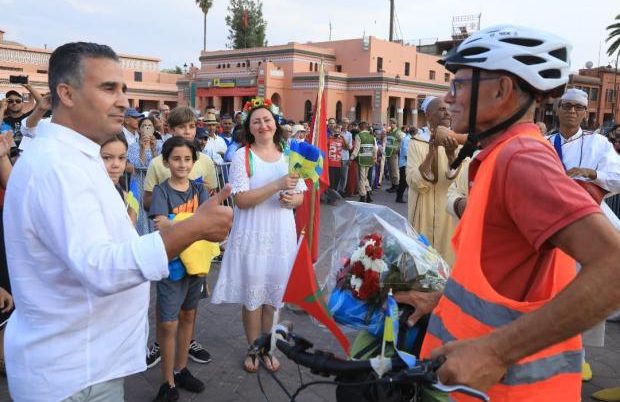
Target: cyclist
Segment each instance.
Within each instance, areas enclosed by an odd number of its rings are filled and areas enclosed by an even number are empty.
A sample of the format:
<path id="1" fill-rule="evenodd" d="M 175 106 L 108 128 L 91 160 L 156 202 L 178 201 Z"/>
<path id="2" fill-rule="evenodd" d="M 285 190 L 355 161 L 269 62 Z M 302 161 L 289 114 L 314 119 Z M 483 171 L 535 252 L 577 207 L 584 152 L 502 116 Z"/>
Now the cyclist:
<path id="1" fill-rule="evenodd" d="M 592 198 L 567 176 L 552 146 L 543 138 L 534 122 L 534 105 L 546 97 L 561 95 L 568 80 L 570 44 L 554 35 L 522 27 L 498 26 L 480 31 L 467 39 L 441 61 L 455 75 L 445 99 L 452 117 L 452 129 L 469 135 L 457 161 L 472 155 L 476 148 L 482 149 L 471 161 L 469 171 L 470 188 L 467 206 L 454 238 L 456 261 L 442 296 L 410 292 L 398 295 L 397 300 L 414 305 L 418 309 L 409 322 L 433 310 L 421 353 L 422 357 L 446 356 L 446 360 L 437 372 L 443 384 L 464 384 L 487 391 L 493 402 L 580 401 L 581 377 L 581 342 L 578 334 L 603 319 L 620 304 L 618 261 L 620 257 L 620 236 L 609 224 Z M 582 269 L 575 278 L 574 259 L 581 263 Z M 451 398 L 460 402 L 468 398 L 454 393 Z"/>

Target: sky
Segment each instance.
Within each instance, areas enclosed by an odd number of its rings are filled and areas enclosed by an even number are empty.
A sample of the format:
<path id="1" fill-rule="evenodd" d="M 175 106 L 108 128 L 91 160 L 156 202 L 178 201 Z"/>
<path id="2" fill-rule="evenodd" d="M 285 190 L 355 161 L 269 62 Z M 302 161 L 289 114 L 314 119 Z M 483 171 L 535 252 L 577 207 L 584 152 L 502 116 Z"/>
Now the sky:
<path id="1" fill-rule="evenodd" d="M 30 47 L 53 48 L 67 42 L 81 40 L 108 44 L 119 53 L 155 57 L 161 59 L 161 69 L 193 63 L 197 65 L 203 42 L 203 15 L 193 0 L 0 0 L 1 14 L 0 29 L 5 31 L 5 40 L 15 41 Z M 546 30 L 569 40 L 573 45 L 571 70 L 576 71 L 590 61 L 595 65 L 615 64 L 615 60 L 606 56 L 606 28 L 620 12 L 620 0 L 590 0 L 584 3 L 562 0 L 485 1 L 481 0 L 395 0 L 396 18 L 396 38 L 411 42 L 451 38 L 453 16 L 481 14 L 481 28 L 507 23 Z M 267 24 L 267 40 L 270 45 L 284 44 L 293 41 L 303 43 L 329 40 L 331 22 L 331 36 L 333 40 L 359 38 L 365 34 L 387 39 L 389 28 L 389 0 L 263 0 L 263 14 Z M 226 48 L 228 32 L 224 19 L 227 14 L 228 0 L 216 0 L 207 18 L 207 50 L 220 50 Z"/>

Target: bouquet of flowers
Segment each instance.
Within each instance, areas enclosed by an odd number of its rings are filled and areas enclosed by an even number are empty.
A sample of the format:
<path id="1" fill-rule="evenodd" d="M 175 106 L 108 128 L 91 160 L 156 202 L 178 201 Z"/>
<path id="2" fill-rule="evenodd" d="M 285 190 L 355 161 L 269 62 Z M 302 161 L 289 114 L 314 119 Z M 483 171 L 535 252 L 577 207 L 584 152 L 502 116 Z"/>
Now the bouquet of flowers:
<path id="1" fill-rule="evenodd" d="M 336 223 L 334 245 L 321 256 L 317 262 L 317 277 L 323 286 L 323 290 L 330 294 L 328 306 L 336 321 L 353 328 L 367 330 L 374 335 L 379 335 L 383 329 L 384 317 L 383 305 L 390 289 L 394 292 L 411 290 L 426 291 L 436 291 L 442 289 L 449 275 L 449 266 L 429 244 L 424 237 L 415 232 L 404 217 L 387 207 L 378 205 L 353 202 L 347 202 L 335 209 L 334 214 Z"/>

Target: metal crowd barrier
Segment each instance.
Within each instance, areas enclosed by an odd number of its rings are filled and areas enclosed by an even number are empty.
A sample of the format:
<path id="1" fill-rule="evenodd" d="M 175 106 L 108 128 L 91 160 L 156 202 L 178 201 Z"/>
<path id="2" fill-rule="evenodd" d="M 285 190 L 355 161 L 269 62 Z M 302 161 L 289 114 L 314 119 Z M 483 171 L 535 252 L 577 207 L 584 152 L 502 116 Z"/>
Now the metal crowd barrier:
<path id="1" fill-rule="evenodd" d="M 620 218 L 620 194 L 616 194 L 616 195 L 606 198 L 605 201 L 613 212 Z"/>
<path id="2" fill-rule="evenodd" d="M 225 184 L 227 184 L 229 180 L 229 171 L 231 163 L 230 162 L 226 162 L 222 164 L 216 164 L 217 186 L 217 190 L 218 192 L 222 190 Z M 234 207 L 234 200 L 232 196 L 225 201 L 225 204 L 231 207 Z"/>

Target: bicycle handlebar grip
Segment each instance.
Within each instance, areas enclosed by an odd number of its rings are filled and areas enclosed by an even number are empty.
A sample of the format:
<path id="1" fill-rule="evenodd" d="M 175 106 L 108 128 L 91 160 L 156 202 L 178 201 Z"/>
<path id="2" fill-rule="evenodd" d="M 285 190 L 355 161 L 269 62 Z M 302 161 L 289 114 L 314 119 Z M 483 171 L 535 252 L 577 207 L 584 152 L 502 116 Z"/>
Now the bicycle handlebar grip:
<path id="1" fill-rule="evenodd" d="M 447 359 L 444 355 L 440 355 L 433 359 L 431 363 L 431 367 L 433 371 L 437 371 L 446 361 Z"/>

